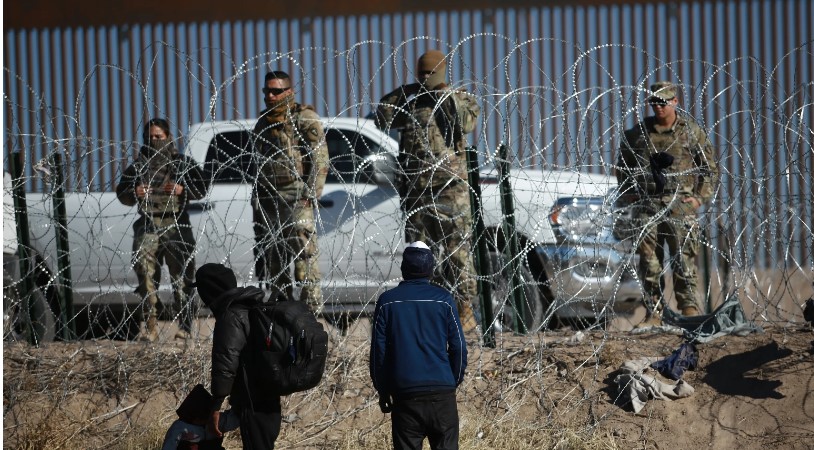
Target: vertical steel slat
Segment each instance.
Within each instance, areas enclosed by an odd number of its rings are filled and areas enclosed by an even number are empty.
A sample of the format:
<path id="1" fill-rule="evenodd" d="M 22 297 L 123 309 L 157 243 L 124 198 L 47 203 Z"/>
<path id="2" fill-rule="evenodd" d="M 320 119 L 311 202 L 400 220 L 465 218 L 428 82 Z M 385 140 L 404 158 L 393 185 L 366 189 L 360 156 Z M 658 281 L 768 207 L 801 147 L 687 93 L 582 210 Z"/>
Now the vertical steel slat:
<path id="1" fill-rule="evenodd" d="M 48 36 L 47 30 L 37 30 L 33 33 L 37 41 L 36 80 L 33 87 L 38 98 L 36 108 L 36 126 L 31 129 L 38 134 L 35 139 L 38 152 L 38 160 L 47 156 L 51 152 L 52 144 L 49 140 L 50 135 L 47 130 L 49 108 L 47 103 L 48 99 L 47 81 L 51 76 L 51 72 L 45 69 L 48 67 L 47 61 L 49 49 L 47 36 Z"/>
<path id="2" fill-rule="evenodd" d="M 801 169 L 800 178 L 802 185 L 808 184 L 809 190 L 801 189 L 800 204 L 804 206 L 803 223 L 808 224 L 814 223 L 814 184 L 808 174 L 814 173 L 814 137 L 810 136 L 814 128 L 814 114 L 807 114 L 808 121 L 804 124 L 808 129 L 808 136 L 801 146 Z M 810 20 L 814 15 L 814 5 L 804 0 L 799 0 L 800 10 L 797 15 L 799 23 L 800 36 L 812 36 L 812 20 Z M 803 241 L 803 253 L 800 257 L 810 268 L 814 269 L 814 234 L 810 230 Z M 802 70 L 800 79 L 811 80 L 814 75 L 814 67 L 810 60 L 808 64 L 801 63 Z M 803 100 L 806 104 L 814 103 L 814 87 L 809 83 L 807 88 L 802 90 Z M 809 40 L 805 47 L 808 54 L 812 53 L 812 42 Z"/>
<path id="3" fill-rule="evenodd" d="M 64 134 L 62 130 L 62 122 L 61 117 L 65 115 L 65 111 L 59 107 L 60 102 L 56 101 L 48 106 L 48 112 L 51 136 L 54 140 L 53 149 L 58 151 L 66 145 L 61 140 Z M 59 40 L 60 30 L 49 30 L 48 37 L 48 45 L 49 55 L 47 67 L 54 68 L 65 68 L 60 62 L 62 54 L 58 51 L 59 47 L 58 40 Z M 47 99 L 58 100 L 59 87 L 62 76 L 52 71 L 49 75 L 49 80 L 48 91 L 45 95 Z M 63 163 L 66 171 L 70 174 L 69 168 L 71 160 L 69 152 L 63 154 L 69 159 Z M 63 187 L 66 192 L 70 192 L 71 177 L 67 176 L 64 180 L 66 184 Z"/>
<path id="4" fill-rule="evenodd" d="M 139 53 L 141 45 L 141 26 L 133 26 L 130 31 L 130 38 L 128 42 L 128 47 L 130 62 L 129 76 L 130 92 L 131 96 L 130 101 L 131 105 L 130 107 L 131 113 L 127 129 L 129 130 L 132 142 L 136 143 L 136 148 L 131 148 L 131 153 L 130 158 L 135 157 L 134 153 L 138 151 L 137 145 L 141 143 L 139 123 L 143 118 L 142 95 L 140 87 L 144 76 L 138 72 L 139 68 Z"/>
<path id="5" fill-rule="evenodd" d="M 97 106 L 94 124 L 95 130 L 92 135 L 97 148 L 94 157 L 96 188 L 100 192 L 107 190 L 111 187 L 109 168 L 110 147 L 112 139 L 111 130 L 110 94 L 106 86 L 110 73 L 110 69 L 107 65 L 110 60 L 106 58 L 107 35 L 105 27 L 98 27 L 94 29 L 95 40 L 95 48 L 93 66 L 95 73 L 95 93 Z"/>
<path id="6" fill-rule="evenodd" d="M 184 77 L 178 70 L 178 65 L 177 67 L 180 42 L 175 39 L 175 30 L 178 26 L 174 24 L 164 24 L 162 29 L 161 38 L 165 43 L 163 46 L 163 60 L 161 65 L 158 69 L 161 77 L 161 82 L 163 93 L 164 113 L 169 120 L 172 126 L 172 133 L 174 137 L 179 138 L 182 129 L 181 118 L 179 114 L 177 101 L 175 101 L 175 97 Z M 179 147 L 178 150 L 183 152 L 183 147 Z"/>
<path id="7" fill-rule="evenodd" d="M 119 145 L 120 157 L 116 164 L 116 173 L 119 174 L 124 170 L 128 160 L 129 155 L 127 150 L 131 147 L 126 143 L 132 140 L 131 129 L 131 122 L 133 103 L 131 95 L 132 91 L 132 80 L 129 75 L 127 43 L 131 38 L 132 34 L 130 28 L 125 25 L 117 29 L 117 35 L 118 39 L 116 43 L 117 53 L 117 61 L 121 68 L 118 74 L 118 88 L 117 92 L 120 102 L 118 107 L 115 112 L 118 116 L 121 140 Z"/>

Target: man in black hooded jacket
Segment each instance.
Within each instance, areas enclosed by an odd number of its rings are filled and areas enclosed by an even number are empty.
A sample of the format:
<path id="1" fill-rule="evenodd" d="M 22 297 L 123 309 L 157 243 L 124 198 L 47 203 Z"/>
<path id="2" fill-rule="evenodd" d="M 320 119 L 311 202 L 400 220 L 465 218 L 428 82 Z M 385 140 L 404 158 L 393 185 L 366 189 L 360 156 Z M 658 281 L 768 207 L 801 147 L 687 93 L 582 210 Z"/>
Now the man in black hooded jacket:
<path id="1" fill-rule="evenodd" d="M 252 307 L 266 301 L 265 291 L 255 287 L 238 288 L 234 272 L 221 264 L 208 263 L 200 267 L 196 273 L 195 285 L 202 300 L 212 311 L 216 319 L 213 340 L 212 357 L 211 390 L 213 401 L 207 428 L 219 437 L 223 434 L 218 428 L 221 407 L 226 397 L 230 395 L 230 404 L 240 418 L 240 430 L 244 449 L 257 450 L 272 450 L 281 426 L 281 412 L 280 397 L 251 395 L 262 391 L 254 387 L 262 380 L 247 379 L 244 367 L 250 348 L 246 345 L 250 328 L 249 311 Z"/>

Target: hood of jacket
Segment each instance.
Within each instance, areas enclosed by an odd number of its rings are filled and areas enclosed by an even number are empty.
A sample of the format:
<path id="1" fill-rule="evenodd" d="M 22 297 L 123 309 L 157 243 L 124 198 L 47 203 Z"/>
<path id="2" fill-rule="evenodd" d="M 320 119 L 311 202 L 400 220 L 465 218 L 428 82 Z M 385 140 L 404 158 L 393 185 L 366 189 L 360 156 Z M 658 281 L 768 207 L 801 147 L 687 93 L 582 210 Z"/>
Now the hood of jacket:
<path id="1" fill-rule="evenodd" d="M 263 303 L 267 294 L 261 289 L 256 287 L 237 287 L 224 292 L 218 297 L 212 301 L 209 307 L 216 317 L 222 315 L 232 304 L 238 304 L 247 306 Z"/>

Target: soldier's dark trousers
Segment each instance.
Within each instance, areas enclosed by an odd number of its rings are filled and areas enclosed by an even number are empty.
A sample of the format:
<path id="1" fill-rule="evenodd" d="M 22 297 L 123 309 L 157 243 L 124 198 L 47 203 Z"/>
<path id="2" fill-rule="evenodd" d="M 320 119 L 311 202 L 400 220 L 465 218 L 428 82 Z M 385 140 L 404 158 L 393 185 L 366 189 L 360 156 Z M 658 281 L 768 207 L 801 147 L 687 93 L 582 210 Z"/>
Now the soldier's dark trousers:
<path id="1" fill-rule="evenodd" d="M 320 308 L 322 301 L 321 286 L 321 274 L 318 264 L 318 247 L 314 207 L 301 201 L 289 202 L 279 199 L 267 198 L 259 200 L 259 208 L 254 208 L 255 236 L 257 244 L 255 248 L 258 264 L 256 265 L 258 277 L 273 284 L 291 297 L 294 284 L 291 278 L 290 267 L 292 261 L 294 268 L 294 281 L 302 286 L 300 299 L 316 310 Z"/>
<path id="2" fill-rule="evenodd" d="M 445 450 L 458 449 L 459 431 L 459 421 L 455 391 L 448 392 L 418 393 L 398 396 L 394 400 L 392 416 L 392 433 L 394 450 L 418 450 L 422 448 L 424 438 L 428 439 L 431 449 L 436 450 Z"/>

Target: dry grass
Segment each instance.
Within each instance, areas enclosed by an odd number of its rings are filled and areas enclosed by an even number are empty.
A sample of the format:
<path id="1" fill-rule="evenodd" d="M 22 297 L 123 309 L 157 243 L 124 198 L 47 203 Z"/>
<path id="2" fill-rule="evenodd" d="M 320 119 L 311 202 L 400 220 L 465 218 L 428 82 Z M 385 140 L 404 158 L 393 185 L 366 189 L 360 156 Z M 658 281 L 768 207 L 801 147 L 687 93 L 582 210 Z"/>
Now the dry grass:
<path id="1" fill-rule="evenodd" d="M 458 391 L 461 448 L 476 450 L 577 449 L 658 448 L 686 442 L 688 432 L 697 441 L 714 432 L 717 422 L 707 420 L 720 412 L 723 421 L 742 410 L 756 411 L 754 401 L 766 417 L 748 417 L 756 428 L 780 418 L 798 433 L 779 432 L 764 438 L 738 432 L 717 440 L 717 444 L 737 443 L 743 448 L 764 448 L 768 441 L 798 445 L 810 431 L 810 392 L 812 355 L 810 331 L 781 330 L 777 334 L 727 339 L 705 347 L 702 354 L 707 365 L 729 355 L 757 355 L 772 356 L 795 369 L 774 373 L 788 402 L 781 405 L 771 396 L 761 400 L 724 395 L 704 383 L 716 374 L 691 373 L 688 380 L 699 390 L 697 396 L 674 403 L 652 402 L 646 415 L 634 415 L 612 402 L 615 396 L 608 384 L 621 361 L 648 355 L 668 355 L 682 339 L 677 336 L 658 334 L 634 336 L 624 333 L 591 332 L 574 341 L 572 333 L 549 333 L 533 336 L 501 336 L 495 350 L 470 346 L 470 361 L 466 380 Z M 39 348 L 13 343 L 4 344 L 4 449 L 157 449 L 175 416 L 174 410 L 193 385 L 208 382 L 210 341 L 198 340 L 187 344 L 167 343 L 156 345 L 110 342 L 53 343 Z M 371 387 L 367 365 L 368 337 L 361 333 L 341 338 L 335 336 L 324 380 L 316 389 L 286 397 L 283 404 L 284 421 L 277 449 L 379 450 L 390 447 L 391 416 L 379 412 L 377 395 Z M 233 450 L 241 447 L 238 432 L 228 433 L 225 446 Z M 764 353 L 772 346 L 789 348 L 779 355 Z"/>
<path id="2" fill-rule="evenodd" d="M 53 343 L 36 349 L 16 342 L 4 346 L 4 440 L 6 448 L 31 449 L 59 448 L 66 449 L 110 448 L 119 449 L 160 449 L 165 431 L 175 418 L 174 410 L 191 386 L 208 379 L 209 342 L 197 341 L 186 347 L 179 344 L 152 346 L 140 344 L 100 341 L 67 344 Z M 541 372 L 559 372 L 569 365 L 552 356 L 544 357 L 540 365 L 540 349 L 533 345 L 518 344 L 493 350 L 473 349 L 470 366 L 474 374 L 458 394 L 461 420 L 461 448 L 475 449 L 588 448 L 605 449 L 616 448 L 612 438 L 597 436 L 587 419 L 574 420 L 574 415 L 558 413 L 541 387 Z M 368 375 L 366 336 L 353 336 L 335 340 L 324 381 L 317 389 L 287 397 L 284 402 L 284 424 L 278 447 L 304 449 L 378 449 L 390 447 L 390 416 L 381 414 Z M 227 448 L 240 448 L 239 433 L 231 433 L 226 440 Z"/>

